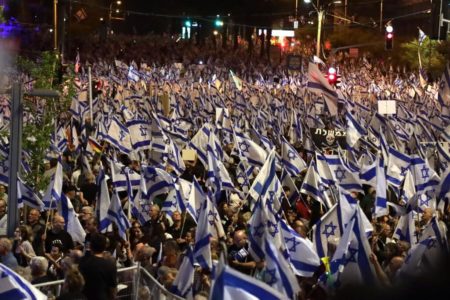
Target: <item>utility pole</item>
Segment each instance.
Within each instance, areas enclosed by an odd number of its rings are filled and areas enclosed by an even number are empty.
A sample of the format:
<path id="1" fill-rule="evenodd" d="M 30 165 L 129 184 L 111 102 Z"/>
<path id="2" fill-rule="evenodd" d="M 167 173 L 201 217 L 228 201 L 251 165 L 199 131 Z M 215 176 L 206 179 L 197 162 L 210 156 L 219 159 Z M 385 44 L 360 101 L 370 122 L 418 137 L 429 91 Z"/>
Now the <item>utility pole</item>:
<path id="1" fill-rule="evenodd" d="M 384 31 L 383 30 L 383 0 L 381 0 L 380 5 L 380 17 L 379 24 L 380 32 Z"/>
<path id="2" fill-rule="evenodd" d="M 58 41 L 57 37 L 58 33 L 57 28 L 57 8 L 58 0 L 53 0 L 53 13 L 54 21 L 53 19 L 54 26 L 53 30 L 54 38 L 54 50 L 57 51 L 58 49 Z"/>
<path id="3" fill-rule="evenodd" d="M 317 37 L 316 52 L 316 56 L 319 57 L 320 57 L 321 49 L 321 38 L 322 24 L 324 15 L 324 11 L 323 10 L 319 10 L 318 13 L 318 26 Z"/>

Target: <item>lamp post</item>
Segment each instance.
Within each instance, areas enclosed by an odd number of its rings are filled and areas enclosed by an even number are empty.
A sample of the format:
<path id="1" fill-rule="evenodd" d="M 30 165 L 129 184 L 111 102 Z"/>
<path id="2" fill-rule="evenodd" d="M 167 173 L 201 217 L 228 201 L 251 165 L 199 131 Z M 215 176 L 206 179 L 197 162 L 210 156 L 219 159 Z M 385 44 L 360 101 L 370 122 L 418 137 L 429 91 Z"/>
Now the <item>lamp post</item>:
<path id="1" fill-rule="evenodd" d="M 111 29 L 111 23 L 112 19 L 116 19 L 123 20 L 122 18 L 116 17 L 113 18 L 112 15 L 112 8 L 115 3 L 118 7 L 119 6 L 122 4 L 122 1 L 118 0 L 116 1 L 112 1 L 109 7 L 109 15 L 108 19 L 109 29 Z M 116 8 L 116 13 L 118 13 L 120 12 L 119 8 Z"/>
<path id="2" fill-rule="evenodd" d="M 382 26 L 383 22 L 383 0 L 381 0 L 380 5 L 380 18 L 379 22 L 380 32 L 382 32 L 383 24 Z"/>
<path id="3" fill-rule="evenodd" d="M 54 47 L 55 52 L 58 48 L 58 44 L 57 35 L 58 34 L 57 27 L 57 8 L 58 0 L 54 0 L 53 3 L 53 19 L 54 17 L 53 24 L 54 22 L 53 26 L 54 26 L 53 31 L 54 37 L 53 35 Z"/>
<path id="4" fill-rule="evenodd" d="M 321 38 L 322 24 L 324 16 L 324 10 L 320 9 L 320 0 L 317 0 L 317 5 L 313 5 L 315 4 L 310 1 L 312 0 L 304 0 L 305 3 L 311 3 L 316 11 L 318 16 L 318 24 L 317 37 L 316 52 L 316 56 L 319 57 L 320 57 L 321 45 Z"/>

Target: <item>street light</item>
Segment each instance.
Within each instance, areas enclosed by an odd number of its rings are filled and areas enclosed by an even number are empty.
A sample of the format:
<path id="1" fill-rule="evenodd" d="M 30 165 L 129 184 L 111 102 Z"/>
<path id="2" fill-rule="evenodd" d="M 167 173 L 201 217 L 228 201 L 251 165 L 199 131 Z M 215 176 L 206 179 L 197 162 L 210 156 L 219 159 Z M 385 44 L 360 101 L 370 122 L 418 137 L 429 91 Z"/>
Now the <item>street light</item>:
<path id="1" fill-rule="evenodd" d="M 113 5 L 121 6 L 122 2 L 123 1 L 118 0 L 116 1 L 112 1 L 109 7 L 109 22 L 114 19 L 117 20 L 124 20 L 124 18 L 122 17 L 113 17 L 112 15 L 113 9 Z M 121 10 L 118 8 L 117 8 L 114 10 L 116 14 L 119 14 Z"/>
<path id="2" fill-rule="evenodd" d="M 321 35 L 322 25 L 324 14 L 324 10 L 320 9 L 320 2 L 321 1 L 317 0 L 317 6 L 310 2 L 312 1 L 310 0 L 304 0 L 305 3 L 310 3 L 312 4 L 318 15 L 318 24 L 317 37 L 316 52 L 316 56 L 319 57 L 320 57 L 321 44 Z"/>

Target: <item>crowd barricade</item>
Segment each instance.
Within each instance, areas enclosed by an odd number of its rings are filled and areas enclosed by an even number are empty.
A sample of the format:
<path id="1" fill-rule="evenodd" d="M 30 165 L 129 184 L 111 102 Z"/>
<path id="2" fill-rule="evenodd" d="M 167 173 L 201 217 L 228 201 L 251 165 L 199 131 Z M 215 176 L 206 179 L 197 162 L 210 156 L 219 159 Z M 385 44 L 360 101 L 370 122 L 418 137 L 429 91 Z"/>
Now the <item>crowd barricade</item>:
<path id="1" fill-rule="evenodd" d="M 136 300 L 140 299 L 159 300 L 183 300 L 185 299 L 171 293 L 162 285 L 146 270 L 138 264 L 130 267 L 117 269 L 118 275 L 117 299 L 125 299 Z M 61 294 L 62 287 L 64 283 L 64 280 L 57 280 L 33 285 L 45 294 L 57 297 Z"/>

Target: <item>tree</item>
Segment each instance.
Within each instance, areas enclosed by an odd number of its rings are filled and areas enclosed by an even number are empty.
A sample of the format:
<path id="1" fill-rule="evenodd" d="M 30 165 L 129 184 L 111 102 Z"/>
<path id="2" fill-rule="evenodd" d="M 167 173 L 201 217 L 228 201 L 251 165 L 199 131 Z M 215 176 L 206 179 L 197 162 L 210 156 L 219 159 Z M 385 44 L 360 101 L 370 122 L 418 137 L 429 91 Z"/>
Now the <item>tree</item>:
<path id="1" fill-rule="evenodd" d="M 29 118 L 24 119 L 22 146 L 27 158 L 26 158 L 31 170 L 27 175 L 21 174 L 27 183 L 38 191 L 44 190 L 49 183 L 49 179 L 42 176 L 44 172 L 44 160 L 50 148 L 51 142 L 51 136 L 55 129 L 56 122 L 66 117 L 72 98 L 75 94 L 74 76 L 62 74 L 63 70 L 58 56 L 51 52 L 44 52 L 36 62 L 22 57 L 18 57 L 18 65 L 20 70 L 24 73 L 29 75 L 34 81 L 33 87 L 38 88 L 58 90 L 62 95 L 60 99 L 25 98 L 23 102 L 24 104 L 24 111 L 28 113 Z"/>
<path id="2" fill-rule="evenodd" d="M 401 64 L 409 66 L 410 69 L 419 69 L 419 64 L 418 53 L 420 50 L 420 54 L 422 62 L 422 66 L 427 72 L 431 74 L 433 79 L 438 79 L 444 70 L 449 53 L 448 48 L 450 45 L 448 42 L 443 42 L 432 40 L 426 38 L 420 47 L 417 38 L 409 42 L 402 43 L 400 46 L 400 50 L 397 54 L 396 60 Z"/>

